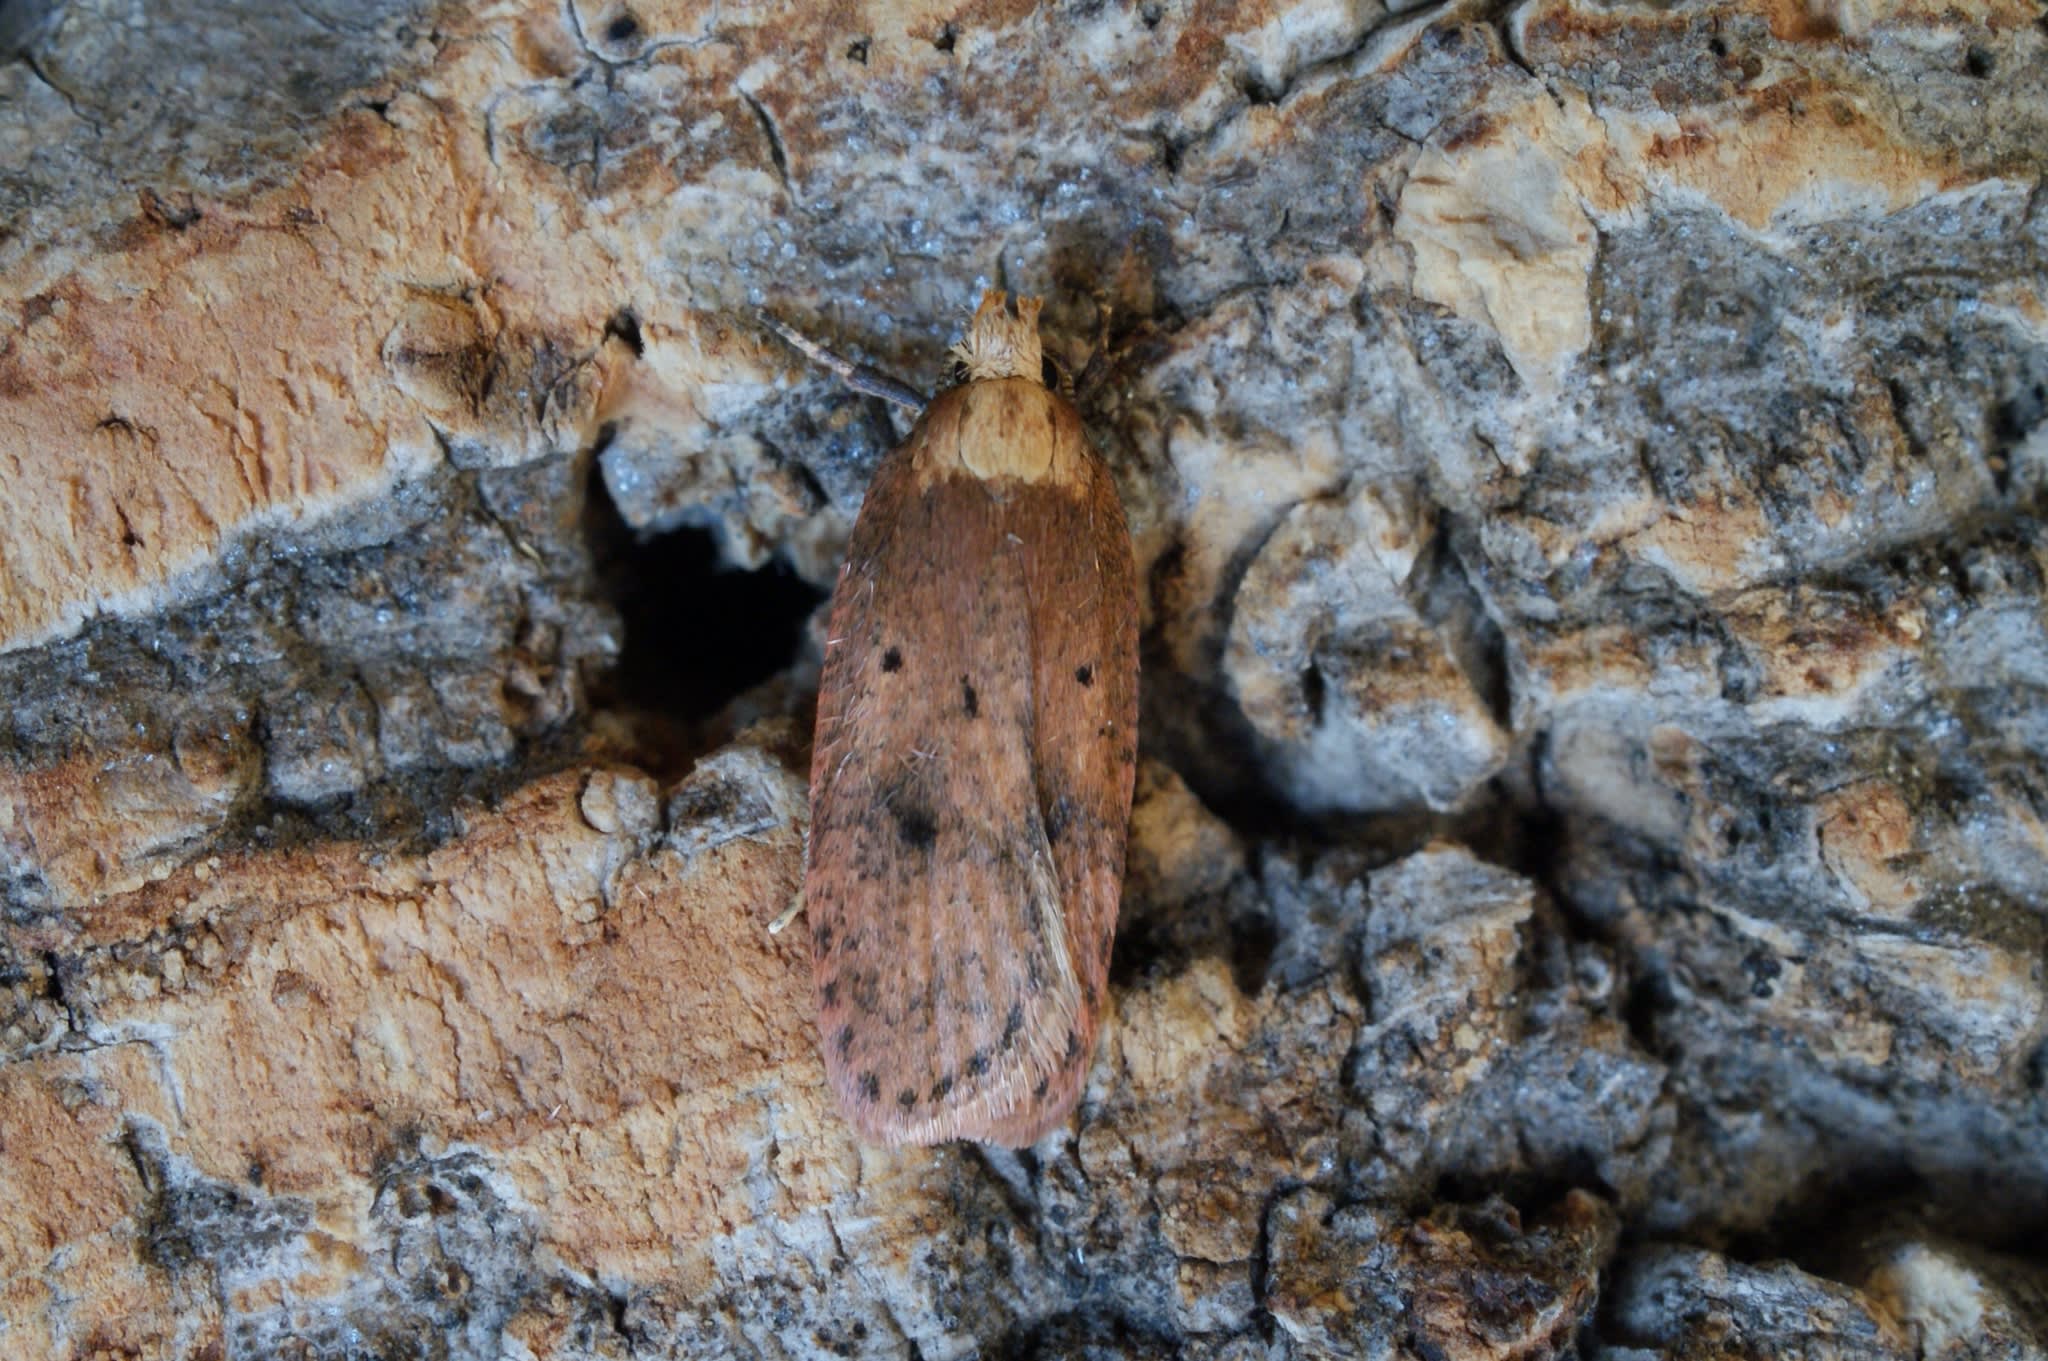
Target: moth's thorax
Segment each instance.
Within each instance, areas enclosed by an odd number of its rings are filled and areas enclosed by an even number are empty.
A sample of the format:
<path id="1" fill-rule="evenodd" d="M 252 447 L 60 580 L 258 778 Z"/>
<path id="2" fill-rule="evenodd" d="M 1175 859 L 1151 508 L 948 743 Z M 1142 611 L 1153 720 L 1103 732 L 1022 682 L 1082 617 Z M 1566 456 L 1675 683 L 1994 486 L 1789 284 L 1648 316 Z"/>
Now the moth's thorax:
<path id="1" fill-rule="evenodd" d="M 928 406 L 909 442 L 913 466 L 922 485 L 943 477 L 968 475 L 987 481 L 1010 479 L 1025 483 L 1080 486 L 1085 473 L 1086 445 L 1079 415 L 1068 401 L 1032 378 L 1003 378 L 968 383 L 943 393 Z"/>

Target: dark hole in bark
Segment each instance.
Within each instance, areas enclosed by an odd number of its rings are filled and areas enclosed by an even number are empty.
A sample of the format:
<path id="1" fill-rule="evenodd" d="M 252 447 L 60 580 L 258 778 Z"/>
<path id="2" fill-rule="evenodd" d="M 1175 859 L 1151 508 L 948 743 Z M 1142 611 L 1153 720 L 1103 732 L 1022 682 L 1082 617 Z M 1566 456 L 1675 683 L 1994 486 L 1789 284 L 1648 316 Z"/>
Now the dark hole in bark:
<path id="1" fill-rule="evenodd" d="M 638 535 L 621 519 L 593 463 L 588 530 L 594 558 L 607 594 L 620 616 L 623 634 L 619 663 L 601 688 L 600 702 L 644 708 L 686 721 L 711 717 L 733 699 L 792 665 L 800 651 L 804 626 L 825 596 L 777 560 L 754 572 L 725 566 L 712 531 L 691 526 L 655 535 Z"/>
<path id="2" fill-rule="evenodd" d="M 605 328 L 605 334 L 622 340 L 636 357 L 644 354 L 644 342 L 636 314 L 629 308 L 620 308 L 608 321 Z"/>
<path id="3" fill-rule="evenodd" d="M 1274 105 L 1280 101 L 1284 92 L 1254 75 L 1246 74 L 1239 81 L 1239 89 L 1249 103 L 1255 106 Z"/>
<path id="4" fill-rule="evenodd" d="M 1312 658 L 1301 674 L 1301 686 L 1304 705 L 1308 712 L 1311 724 L 1319 727 L 1324 719 L 1327 697 L 1327 684 L 1323 671 Z"/>

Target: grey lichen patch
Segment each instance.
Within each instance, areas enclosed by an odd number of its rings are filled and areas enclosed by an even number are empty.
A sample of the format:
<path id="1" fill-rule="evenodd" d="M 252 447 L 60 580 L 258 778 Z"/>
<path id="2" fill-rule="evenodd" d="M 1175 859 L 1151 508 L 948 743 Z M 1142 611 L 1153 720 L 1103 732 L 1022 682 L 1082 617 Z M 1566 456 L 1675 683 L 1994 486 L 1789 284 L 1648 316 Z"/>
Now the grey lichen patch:
<path id="1" fill-rule="evenodd" d="M 1544 1354 L 1565 1351 L 1598 1293 L 1602 1270 L 1619 1228 L 1610 1209 L 1592 1197 L 1574 1193 L 1533 1221 L 1503 1202 L 1441 1209 L 1419 1220 L 1378 1208 L 1338 1205 L 1316 1192 L 1304 1191 L 1282 1197 L 1269 1214 L 1268 1306 L 1287 1337 L 1312 1354 L 1478 1346 L 1488 1355 Z M 1398 1313 L 1381 1306 L 1388 1297 L 1412 1302 Z"/>
<path id="2" fill-rule="evenodd" d="M 142 624 L 108 619 L 50 648 L 0 655 L 0 685 L 11 697 L 0 723 L 0 783 L 13 813 L 0 827 L 0 864 L 8 867 L 15 910 L 63 910 L 134 886 L 225 845 L 272 845 L 317 833 L 445 836 L 450 808 L 463 792 L 481 793 L 527 752 L 540 750 L 584 705 L 585 674 L 613 658 L 618 644 L 575 525 L 559 514 L 574 473 L 564 462 L 506 472 L 440 477 L 412 487 L 409 514 L 401 524 L 331 521 L 312 537 L 277 533 L 240 548 L 220 570 L 228 585 L 187 609 Z M 122 834 L 88 847 L 77 834 L 79 807 L 93 808 Z M 62 817 L 62 788 L 79 791 Z"/>
<path id="3" fill-rule="evenodd" d="M 174 1274 L 196 1271 L 216 1277 L 224 1286 L 271 1273 L 298 1248 L 312 1221 L 312 1206 L 301 1198 L 271 1196 L 261 1189 L 261 1169 L 251 1168 L 251 1185 L 236 1185 L 201 1176 L 171 1152 L 165 1131 L 148 1121 L 130 1120 L 121 1140 L 146 1200 L 140 1236 L 145 1252 L 157 1266 Z"/>
<path id="4" fill-rule="evenodd" d="M 792 730 L 786 723 L 767 723 L 750 730 L 740 742 L 698 762 L 670 794 L 666 807 L 666 845 L 688 861 L 736 840 L 761 840 L 779 832 L 800 833 L 808 819 L 807 788 L 785 761 Z"/>
<path id="5" fill-rule="evenodd" d="M 488 1355 L 505 1346 L 505 1325 L 531 1297 L 563 1291 L 570 1283 L 537 1278 L 530 1265 L 535 1239 L 530 1213 L 505 1193 L 502 1173 L 475 1151 L 448 1150 L 435 1155 L 420 1151 L 383 1163 L 366 1187 L 371 1250 L 312 1326 L 288 1305 L 246 1312 L 235 1320 L 232 1335 L 237 1348 L 256 1355 L 309 1343 L 316 1354 L 339 1353 L 372 1339 L 383 1349 L 447 1345 L 455 1354 Z M 300 1245 L 317 1258 L 317 1242 Z"/>
<path id="6" fill-rule="evenodd" d="M 1391 508 L 1366 495 L 1350 505 L 1313 500 L 1296 507 L 1259 549 L 1241 584 L 1223 665 L 1240 705 L 1264 741 L 1275 783 L 1302 807 L 1383 810 L 1421 805 L 1446 810 L 1462 802 L 1507 759 L 1509 740 L 1485 677 L 1473 674 L 1482 649 L 1473 643 L 1476 624 L 1491 625 L 1470 604 L 1445 589 L 1410 585 L 1440 570 L 1428 527 L 1406 508 Z"/>
<path id="7" fill-rule="evenodd" d="M 435 6 L 418 0 L 324 0 L 252 14 L 236 4 L 200 2 L 138 8 L 60 3 L 34 31 L 21 35 L 22 58 L 0 68 L 11 116 L 0 118 L 0 161 L 16 169 L 0 180 L 1 262 L 16 262 L 23 247 L 89 224 L 98 227 L 110 181 L 147 194 L 237 194 L 290 177 L 337 116 L 374 102 L 431 55 Z M 135 213 L 132 230 L 152 230 L 147 210 Z"/>

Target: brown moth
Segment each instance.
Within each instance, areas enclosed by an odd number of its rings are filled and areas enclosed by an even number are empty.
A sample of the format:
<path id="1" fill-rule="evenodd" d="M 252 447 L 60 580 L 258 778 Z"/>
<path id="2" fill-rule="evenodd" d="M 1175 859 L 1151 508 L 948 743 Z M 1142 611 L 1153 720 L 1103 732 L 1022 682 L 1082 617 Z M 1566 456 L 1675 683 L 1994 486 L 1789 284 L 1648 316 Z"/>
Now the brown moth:
<path id="1" fill-rule="evenodd" d="M 1120 893 L 1135 769 L 1138 616 L 1132 548 L 1120 500 L 1071 403 L 1042 383 L 1037 299 L 1019 298 L 1013 315 L 999 290 L 986 292 L 956 353 L 967 380 L 930 401 L 906 442 L 881 462 L 858 515 L 831 608 L 816 720 L 804 908 L 812 933 L 820 1031 L 829 1086 L 860 1136 L 884 1143 L 933 1143 L 958 1138 L 1026 1146 L 1065 1119 L 1078 1101 L 1097 1037 Z"/>

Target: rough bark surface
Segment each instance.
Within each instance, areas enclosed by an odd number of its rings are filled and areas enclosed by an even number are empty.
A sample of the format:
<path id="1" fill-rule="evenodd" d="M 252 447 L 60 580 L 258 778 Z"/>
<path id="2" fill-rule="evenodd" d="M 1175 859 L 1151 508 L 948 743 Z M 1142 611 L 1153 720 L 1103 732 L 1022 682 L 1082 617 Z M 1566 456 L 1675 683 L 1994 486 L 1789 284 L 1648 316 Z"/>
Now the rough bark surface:
<path id="1" fill-rule="evenodd" d="M 2048 583 L 2048 27 L 2037 4 L 1761 0 L 767 5 L 659 0 L 490 3 L 14 0 L 0 16 L 0 1352 L 18 1357 L 1315 1356 L 2043 1357 L 2048 1346 Z M 756 307 L 928 387 L 985 282 L 1047 295 L 1047 345 L 1083 377 L 1078 402 L 1129 509 L 1144 604 L 1142 762 L 1108 1023 L 1077 1117 L 1029 1153 L 857 1147 L 824 1093 L 803 934 L 766 932 L 800 882 L 815 619 L 871 468 L 907 426 L 803 366 L 752 321 Z M 747 671 L 772 596 L 793 643 Z M 724 573 L 670 550 L 711 534 Z"/>

